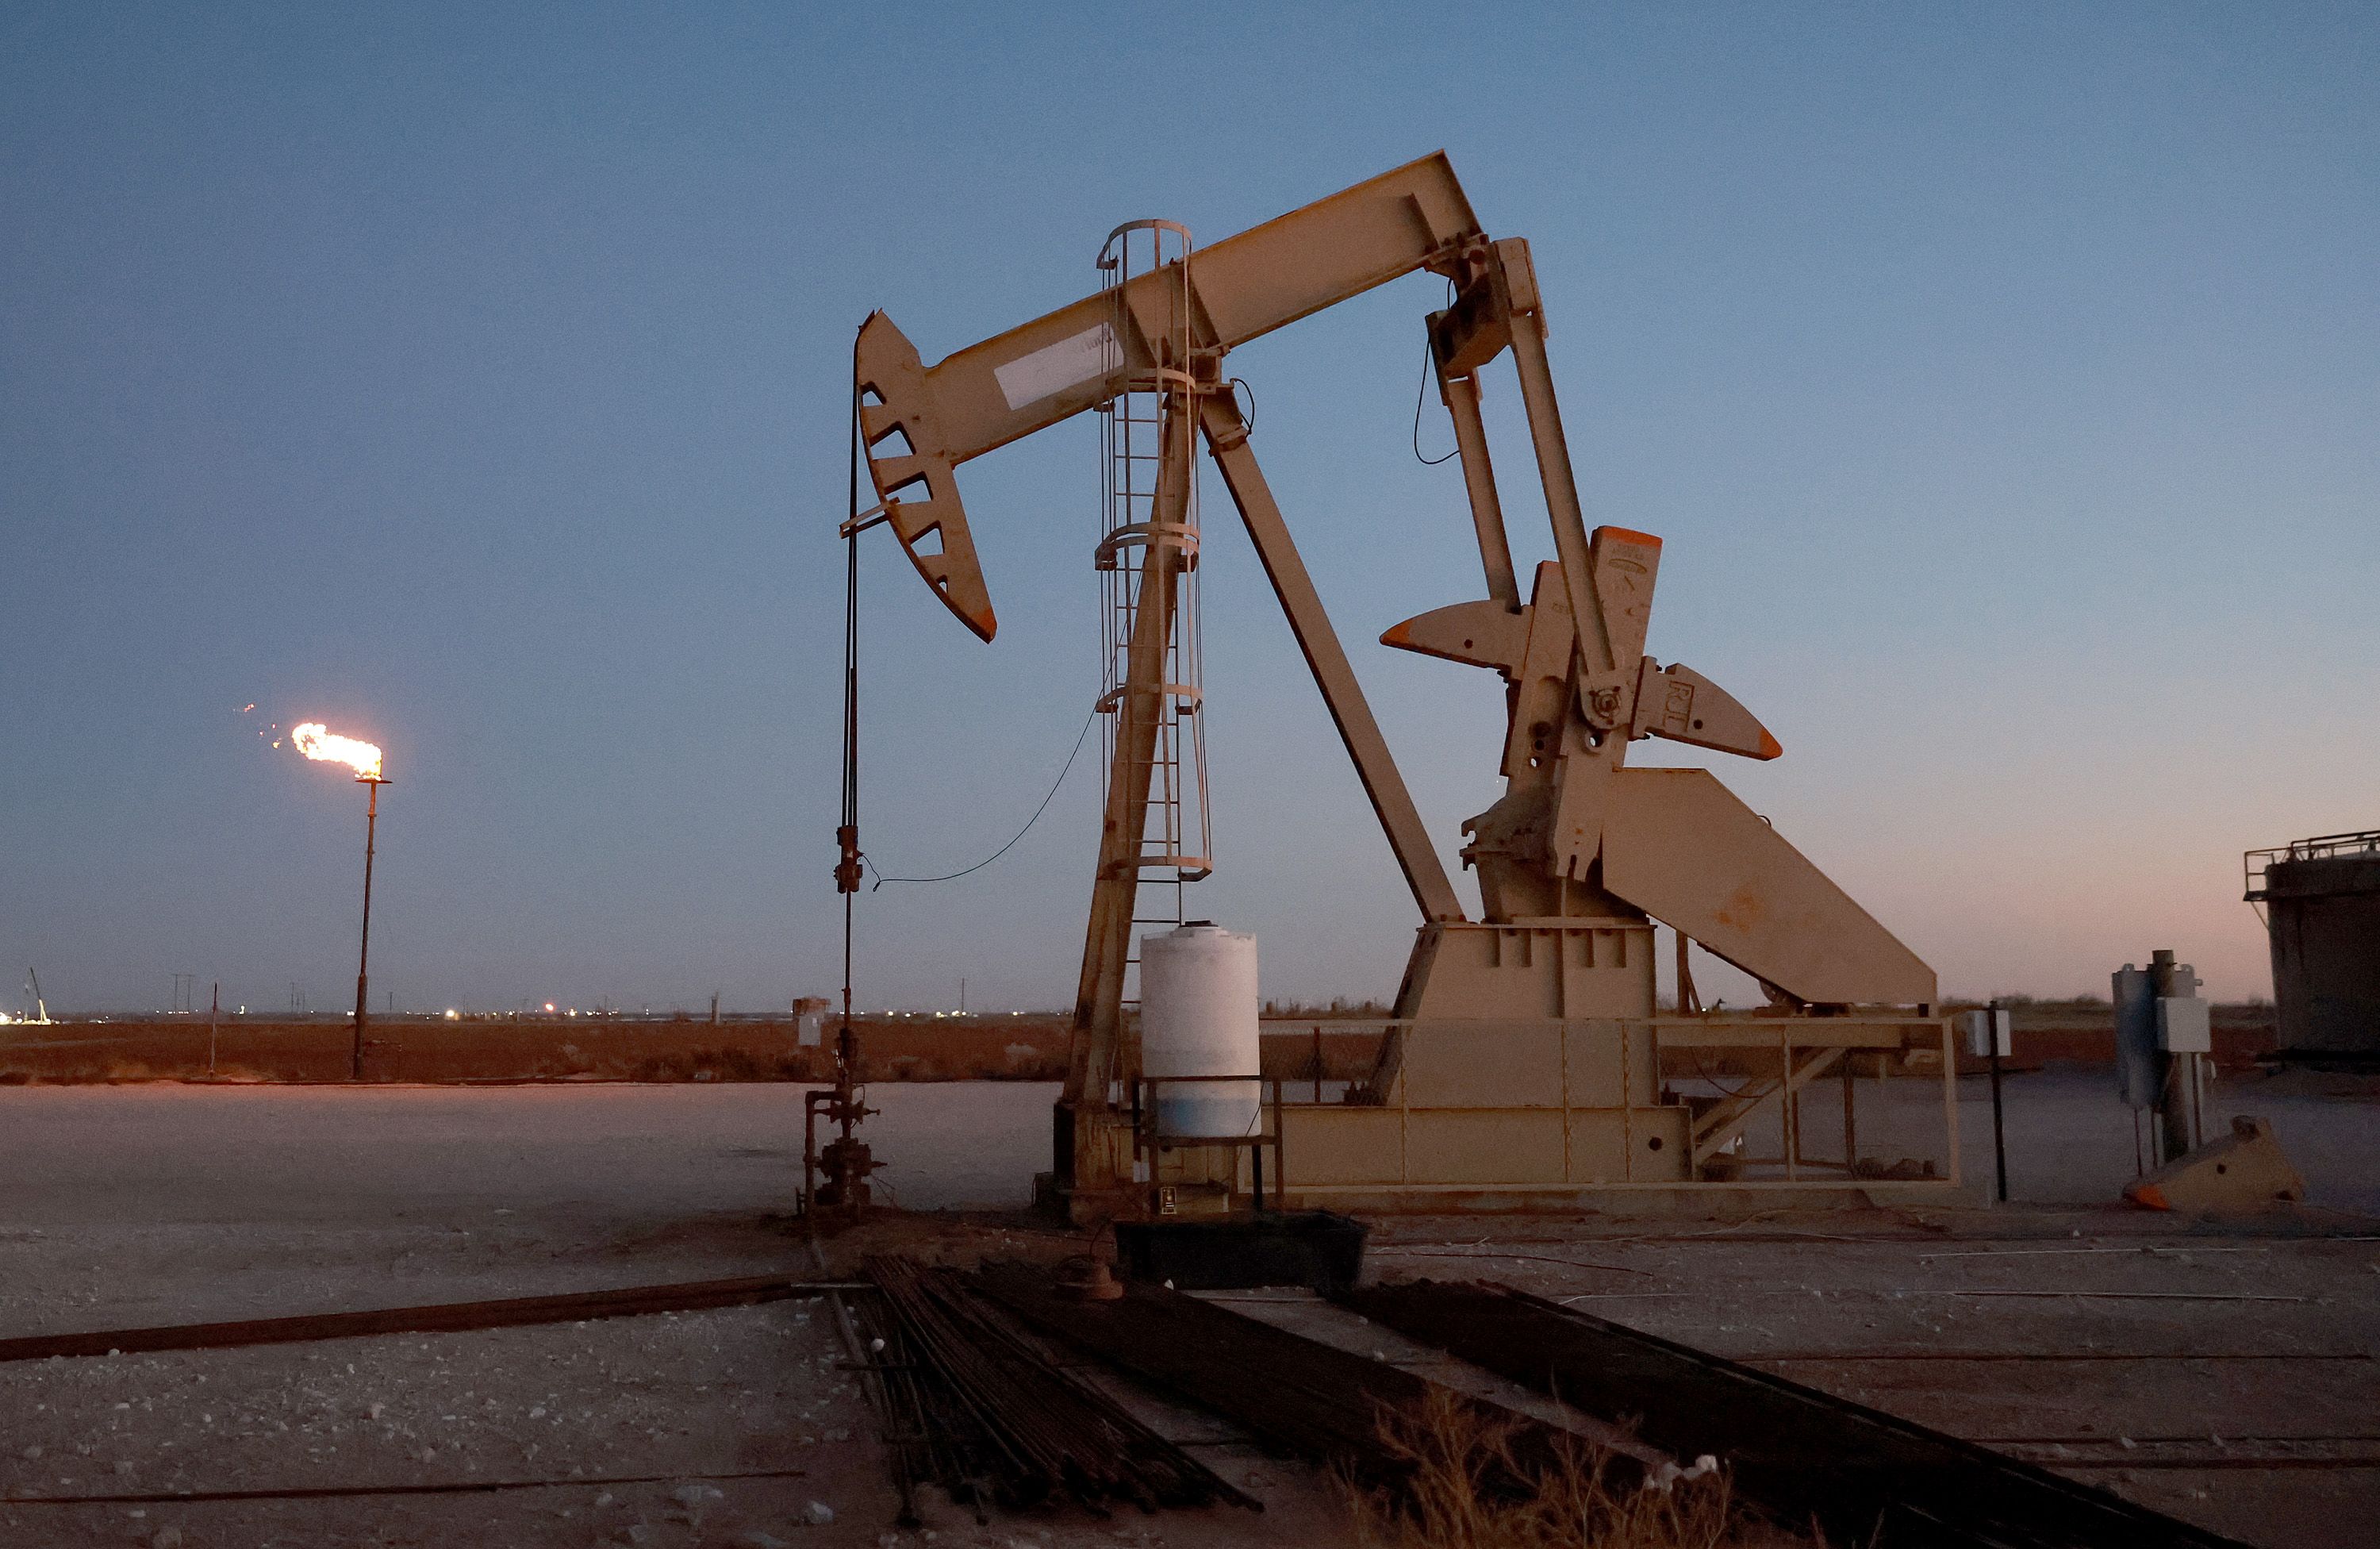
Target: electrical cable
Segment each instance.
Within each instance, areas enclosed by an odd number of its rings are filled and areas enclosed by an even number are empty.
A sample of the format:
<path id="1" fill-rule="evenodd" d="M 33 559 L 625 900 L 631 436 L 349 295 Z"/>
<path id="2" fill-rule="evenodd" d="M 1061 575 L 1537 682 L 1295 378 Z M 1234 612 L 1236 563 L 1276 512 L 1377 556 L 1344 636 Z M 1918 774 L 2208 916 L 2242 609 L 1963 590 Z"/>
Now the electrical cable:
<path id="1" fill-rule="evenodd" d="M 1460 445 L 1453 450 L 1437 458 L 1425 457 L 1419 446 L 1418 434 L 1424 399 L 1434 360 L 1434 347 L 1426 335 L 1425 344 L 1425 367 L 1416 388 L 1416 398 L 1413 425 L 1413 449 L 1417 459 L 1425 466 L 1437 466 L 1458 456 L 1461 450 Z M 1448 282 L 1448 306 L 1451 307 L 1454 298 L 1454 287 L 1451 278 Z"/>
<path id="2" fill-rule="evenodd" d="M 1415 457 L 1425 466 L 1437 466 L 1460 455 L 1460 446 L 1437 458 L 1430 458 L 1422 454 L 1418 441 L 1418 433 L 1425 395 L 1429 377 L 1432 354 L 1429 343 L 1425 340 L 1425 368 L 1417 386 L 1413 425 L 1413 446 Z"/>
<path id="3" fill-rule="evenodd" d="M 867 860 L 868 868 L 876 873 L 876 889 L 887 883 L 936 883 L 957 879 L 987 867 L 1000 859 L 1022 840 L 1048 809 L 1077 758 L 1099 711 L 1095 708 L 1087 718 L 1074 746 L 1055 780 L 1028 821 L 1008 842 L 985 860 L 960 871 L 942 875 L 923 877 L 888 876 L 876 870 L 872 860 Z"/>
<path id="4" fill-rule="evenodd" d="M 1750 1087 L 1752 1079 L 1748 1077 L 1742 1084 L 1732 1090 L 1727 1087 L 1709 1073 L 1703 1064 L 1699 1053 L 1689 1051 L 1689 1057 L 1701 1079 L 1726 1097 L 1731 1099 L 1739 1096 Z"/>

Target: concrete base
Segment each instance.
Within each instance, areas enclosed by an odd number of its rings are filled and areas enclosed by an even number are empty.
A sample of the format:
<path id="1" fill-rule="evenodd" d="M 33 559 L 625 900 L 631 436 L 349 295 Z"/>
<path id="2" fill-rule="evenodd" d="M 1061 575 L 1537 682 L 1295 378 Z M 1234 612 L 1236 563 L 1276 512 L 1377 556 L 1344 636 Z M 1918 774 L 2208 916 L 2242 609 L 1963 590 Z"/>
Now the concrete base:
<path id="1" fill-rule="evenodd" d="M 1780 1211 L 1860 1210 L 1892 1205 L 1941 1207 L 1976 1204 L 1973 1187 L 1952 1179 L 1851 1183 L 1818 1181 L 1684 1182 L 1531 1189 L 1433 1185 L 1289 1189 L 1288 1208 L 1330 1210 L 1375 1216 L 1403 1214 L 1550 1214 L 1718 1220 L 1737 1219 Z"/>
<path id="2" fill-rule="evenodd" d="M 2277 1203 L 2303 1200 L 2304 1182 L 2281 1150 L 2268 1120 L 2244 1116 L 2232 1119 L 2233 1134 L 2210 1143 L 2137 1179 L 2124 1189 L 2124 1197 L 2132 1203 L 2150 1209 L 2203 1214 L 2243 1213 L 2267 1209 Z"/>

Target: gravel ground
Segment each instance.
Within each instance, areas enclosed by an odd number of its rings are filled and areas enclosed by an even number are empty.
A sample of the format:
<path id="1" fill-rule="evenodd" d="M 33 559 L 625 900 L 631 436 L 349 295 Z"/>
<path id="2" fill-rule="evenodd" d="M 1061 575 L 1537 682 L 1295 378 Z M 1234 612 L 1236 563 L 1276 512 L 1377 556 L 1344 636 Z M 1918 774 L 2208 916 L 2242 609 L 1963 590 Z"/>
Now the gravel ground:
<path id="1" fill-rule="evenodd" d="M 0 1365 L 0 1545 L 654 1545 L 880 1544 L 898 1511 L 873 1426 L 821 1301 L 499 1331 Z M 564 1292 L 761 1273 L 809 1274 L 808 1244 L 787 1216 L 799 1164 L 799 1087 L 695 1085 L 532 1088 L 0 1087 L 0 1336 Z M 1262 1458 L 1206 1421 L 1152 1400 L 1145 1410 L 1269 1505 L 1262 1518 L 1233 1510 L 1097 1520 L 1078 1512 L 981 1523 L 943 1501 L 924 1502 L 925 1529 L 891 1541 L 970 1546 L 1332 1544 L 1346 1533 L 1327 1482 Z M 907 1201 L 1018 1201 L 1047 1141 L 1047 1084 L 880 1087 L 871 1138 L 899 1159 L 890 1181 Z M 1032 1229 L 892 1223 L 837 1258 L 867 1245 L 1002 1253 L 1043 1246 Z M 12 1498 L 295 1491 L 370 1491 L 346 1496 L 35 1505 Z"/>
<path id="2" fill-rule="evenodd" d="M 814 1500 L 850 1523 L 833 1541 L 871 1543 L 892 1508 L 866 1408 L 844 1372 L 825 1316 L 805 1304 L 437 1336 L 389 1336 L 249 1349 L 123 1356 L 1 1367 L 0 1496 L 94 1497 L 188 1492 L 444 1488 L 448 1492 L 199 1503 L 0 1504 L 0 1530 L 18 1543 L 412 1544 L 458 1536 L 524 1545 L 734 1543 L 753 1531 L 826 1541 L 802 1523 Z"/>
<path id="3" fill-rule="evenodd" d="M 1400 1219 L 1377 1232 L 1377 1273 L 1502 1279 L 2010 1450 L 2276 1549 L 2366 1543 L 2380 1501 L 2380 1226 L 2340 1214 L 2380 1197 L 2369 1094 L 2306 1079 L 2222 1091 L 2216 1106 L 2274 1116 L 2322 1207 L 2275 1220 L 2218 1228 L 2107 1205 L 2131 1165 L 2130 1127 L 2099 1072 L 2052 1071 L 2010 1081 L 2010 1154 L 2020 1208 L 1772 1215 L 1742 1222 Z M 265 1492 L 253 1500 L 0 1502 L 0 1544 L 879 1544 L 896 1511 L 868 1414 L 816 1302 L 758 1308 L 552 1327 L 0 1366 L 0 1497 Z M 533 1088 L 0 1088 L 0 1336 L 469 1299 L 806 1269 L 808 1249 L 786 1216 L 799 1160 L 798 1087 L 694 1085 Z M 1048 1085 L 880 1086 L 871 1136 L 908 1206 L 1016 1205 L 1046 1144 Z M 1094 1520 L 1077 1513 L 988 1524 L 929 1502 L 931 1542 L 973 1546 L 1343 1542 L 1345 1528 L 1325 1482 L 1261 1458 L 1211 1421 L 1153 1403 L 1152 1417 L 1269 1502 L 1269 1510 Z M 835 1249 L 897 1246 L 942 1257 L 1050 1251 L 1060 1241 L 1009 1214 L 892 1220 Z M 1916 1082 L 1897 1081 L 1863 1113 L 1864 1137 L 1925 1118 Z M 1966 1165 L 1988 1164 L 1987 1106 L 1975 1081 L 1961 1092 Z M 373 1493 L 264 1498 L 295 1489 Z"/>

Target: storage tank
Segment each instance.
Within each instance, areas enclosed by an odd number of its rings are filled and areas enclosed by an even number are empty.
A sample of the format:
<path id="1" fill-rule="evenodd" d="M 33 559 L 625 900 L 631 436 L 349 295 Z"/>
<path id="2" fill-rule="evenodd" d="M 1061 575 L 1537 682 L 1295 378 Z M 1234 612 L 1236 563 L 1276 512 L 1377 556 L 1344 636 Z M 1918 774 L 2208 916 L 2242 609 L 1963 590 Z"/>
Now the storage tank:
<path id="1" fill-rule="evenodd" d="M 2309 1056 L 2380 1057 L 2380 829 L 2301 839 L 2287 847 L 2247 852 L 2247 900 L 2266 906 L 2279 1053 Z"/>
<path id="2" fill-rule="evenodd" d="M 1256 1077 L 1259 1071 L 1259 1008 L 1257 939 L 1202 921 L 1193 921 L 1170 932 L 1142 937 L 1140 970 L 1141 1070 L 1148 1078 Z M 1160 1137 L 1184 1140 L 1244 1138 L 1257 1133 L 1262 1102 L 1258 1079 L 1165 1080 L 1154 1088 L 1154 1118 Z"/>

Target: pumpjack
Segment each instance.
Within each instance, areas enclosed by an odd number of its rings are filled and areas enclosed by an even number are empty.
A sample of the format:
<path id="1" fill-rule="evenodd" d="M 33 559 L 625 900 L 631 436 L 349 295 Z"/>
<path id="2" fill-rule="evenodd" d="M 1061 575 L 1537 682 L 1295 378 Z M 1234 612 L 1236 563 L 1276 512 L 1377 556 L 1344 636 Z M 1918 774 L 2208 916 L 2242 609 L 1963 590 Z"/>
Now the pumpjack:
<path id="1" fill-rule="evenodd" d="M 1159 405 L 1160 470 L 1136 535 L 1136 567 L 1067 1079 L 1055 1113 L 1051 1191 L 1081 1222 L 1245 1200 L 1263 1189 L 1260 1152 L 1148 1148 L 1133 1116 L 1138 1056 L 1123 994 L 1160 727 L 1190 690 L 1167 677 L 1172 611 L 1198 555 L 1187 512 L 1198 440 L 1221 474 L 1421 915 L 1409 962 L 1366 1078 L 1336 1101 L 1290 1102 L 1273 1088 L 1274 1201 L 1293 1205 L 1422 1210 L 1566 1208 L 1619 1194 L 1865 1183 L 1852 1122 L 1848 1061 L 1861 1055 L 1952 1073 L 1949 1028 L 1929 968 L 1706 770 L 1628 765 L 1631 744 L 1656 738 L 1762 761 L 1784 750 L 1755 715 L 1707 677 L 1644 653 L 1663 547 L 1660 538 L 1618 526 L 1586 527 L 1548 363 L 1545 306 L 1527 241 L 1487 233 L 1442 152 L 1427 156 L 1216 244 L 1178 255 L 930 365 L 881 311 L 866 320 L 854 354 L 859 434 L 878 505 L 856 523 L 886 525 L 948 611 L 987 642 L 997 626 L 955 472 L 965 463 L 1033 433 L 1137 395 Z M 1430 361 L 1455 434 L 1487 592 L 1394 625 L 1381 642 L 1497 673 L 1507 702 L 1500 799 L 1464 823 L 1463 862 L 1477 872 L 1481 918 L 1466 917 L 1266 480 L 1223 361 L 1233 348 L 1402 276 L 1426 271 L 1450 282 L 1451 302 L 1427 318 Z M 1480 406 L 1480 372 L 1511 355 L 1558 555 L 1523 581 L 1512 560 Z M 1703 1010 L 1690 987 L 1689 941 L 1756 980 L 1768 1004 L 1748 1010 Z M 1820 1159 L 1803 1145 L 1799 1103 L 1813 1080 L 1843 1075 L 1844 1154 Z M 1664 1079 L 1665 1059 L 1721 1057 L 1743 1083 L 1718 1097 L 1677 1096 Z M 1673 1009 L 1656 1003 L 1656 922 L 1675 933 L 1681 981 Z M 1881 1185 L 1888 1191 L 1956 1186 L 1955 1104 L 1946 1102 L 1948 1172 Z M 1742 1154 L 1760 1116 L 1779 1154 Z"/>

